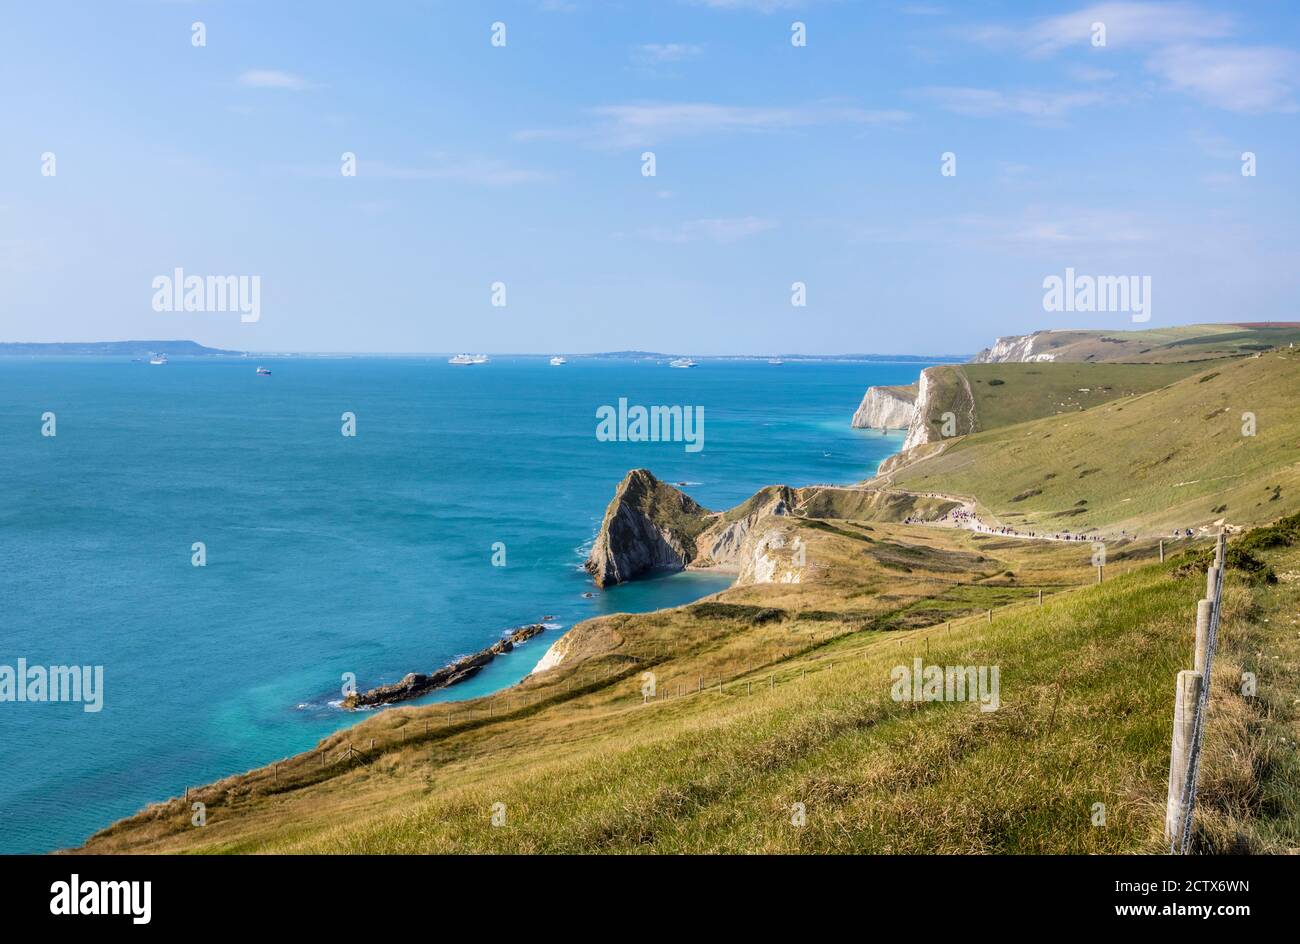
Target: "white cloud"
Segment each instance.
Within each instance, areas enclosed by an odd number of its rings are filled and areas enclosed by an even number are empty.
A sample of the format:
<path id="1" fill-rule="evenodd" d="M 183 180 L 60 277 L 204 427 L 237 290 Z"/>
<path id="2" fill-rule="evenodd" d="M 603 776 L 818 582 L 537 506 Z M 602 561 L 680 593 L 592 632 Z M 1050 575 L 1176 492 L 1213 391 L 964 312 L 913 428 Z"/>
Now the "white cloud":
<path id="1" fill-rule="evenodd" d="M 239 84 L 246 87 L 300 91 L 308 88 L 309 84 L 304 78 L 298 75 L 284 71 L 254 69 L 243 72 L 239 77 Z"/>
<path id="2" fill-rule="evenodd" d="M 1020 47 L 1033 56 L 1047 56 L 1071 46 L 1090 47 L 1093 23 L 1104 23 L 1106 31 L 1106 49 L 1147 46 L 1156 47 L 1173 43 L 1221 38 L 1231 33 L 1233 22 L 1228 15 L 1207 12 L 1196 6 L 1183 2 L 1169 3 L 1116 2 L 1096 4 L 1074 12 L 1040 19 L 1023 28 L 995 26 L 978 29 L 974 35 L 976 39 L 999 45 L 1012 44 Z"/>
<path id="3" fill-rule="evenodd" d="M 454 181 L 487 186 L 512 186 L 549 180 L 549 176 L 541 171 L 516 167 L 498 159 L 457 159 L 439 155 L 432 164 L 422 166 L 396 165 L 381 161 L 361 161 L 358 175 L 399 180 L 437 180 Z"/>
<path id="4" fill-rule="evenodd" d="M 1170 89 L 1190 95 L 1210 105 L 1241 112 L 1296 111 L 1294 93 L 1300 82 L 1300 56 L 1288 49 L 1263 46 L 1230 46 L 1217 43 L 1232 36 L 1238 27 L 1233 16 L 1190 3 L 1115 2 L 1095 4 L 1071 13 L 1037 19 L 1026 27 L 987 26 L 972 32 L 974 39 L 1000 47 L 1018 48 L 1032 58 L 1047 58 L 1071 46 L 1098 56 L 1099 62 L 1116 50 L 1142 50 L 1147 70 L 1165 81 Z M 1070 72 L 1076 79 L 1095 83 L 1115 76 L 1108 68 L 1075 65 Z M 1105 49 L 1090 49 L 1093 23 L 1105 24 Z"/>
<path id="5" fill-rule="evenodd" d="M 1157 235 L 1152 229 L 1149 217 L 1134 212 L 1103 209 L 1058 209 L 1046 210 L 1031 206 L 1017 215 L 1003 218 L 965 217 L 960 220 L 963 225 L 980 233 L 980 239 L 1024 247 L 1124 245 L 1156 241 Z"/>
<path id="6" fill-rule="evenodd" d="M 552 176 L 541 171 L 517 167 L 501 160 L 488 158 L 456 157 L 443 154 L 434 154 L 427 164 L 395 164 L 379 159 L 367 159 L 364 154 L 359 157 L 357 176 L 363 178 L 410 181 L 450 181 L 483 186 L 504 187 L 548 181 Z M 339 176 L 339 165 L 300 165 L 287 168 L 299 176 L 318 178 L 335 178 Z"/>
<path id="7" fill-rule="evenodd" d="M 741 133 L 778 132 L 829 124 L 852 126 L 887 125 L 907 121 L 908 113 L 898 110 L 869 110 L 855 107 L 821 104 L 794 106 L 737 106 L 706 103 L 642 103 L 601 106 L 588 110 L 597 120 L 597 126 L 585 129 L 535 129 L 518 132 L 515 137 L 520 140 L 564 139 L 584 139 L 597 146 L 620 147 L 646 146 L 670 138 L 719 133 Z"/>
<path id="8" fill-rule="evenodd" d="M 857 240 L 890 244 L 904 242 L 983 249 L 995 246 L 1001 251 L 1032 254 L 1063 249 L 1085 251 L 1109 249 L 1124 251 L 1147 245 L 1167 246 L 1174 242 L 1179 227 L 1152 218 L 1150 214 L 1108 208 L 1046 207 L 1036 205 L 1011 209 L 1001 214 L 969 214 L 946 218 L 914 219 L 901 224 L 857 223 L 849 228 L 848 237 Z"/>
<path id="9" fill-rule="evenodd" d="M 713 218 L 692 220 L 673 227 L 654 227 L 642 231 L 643 236 L 658 242 L 681 243 L 708 241 L 719 243 L 731 243 L 767 232 L 777 227 L 777 222 L 753 216 L 735 218 Z"/>
<path id="10" fill-rule="evenodd" d="M 925 95 L 933 99 L 939 106 L 955 113 L 975 117 L 1019 116 L 1046 122 L 1060 121 L 1073 109 L 1096 104 L 1104 99 L 1099 93 L 1083 91 L 1073 92 L 1002 91 L 993 89 L 962 87 L 940 87 L 919 90 Z"/>
<path id="11" fill-rule="evenodd" d="M 1085 66 L 1073 66 L 1068 71 L 1071 77 L 1079 81 L 1088 82 L 1103 82 L 1113 80 L 1119 75 L 1116 71 L 1108 69 Z"/>
<path id="12" fill-rule="evenodd" d="M 784 9 L 792 9 L 805 6 L 804 0 L 690 0 L 692 3 L 718 9 L 753 10 L 765 13 L 769 13 Z"/>
<path id="13" fill-rule="evenodd" d="M 646 43 L 635 47 L 633 51 L 633 59 L 642 64 L 653 65 L 677 62 L 698 56 L 703 53 L 703 47 L 695 44 L 675 43 Z"/>
<path id="14" fill-rule="evenodd" d="M 1158 52 L 1148 60 L 1148 68 L 1164 79 L 1173 87 L 1216 107 L 1243 112 L 1296 111 L 1293 95 L 1300 73 L 1300 56 L 1291 50 L 1267 47 L 1216 47 L 1177 45 Z"/>

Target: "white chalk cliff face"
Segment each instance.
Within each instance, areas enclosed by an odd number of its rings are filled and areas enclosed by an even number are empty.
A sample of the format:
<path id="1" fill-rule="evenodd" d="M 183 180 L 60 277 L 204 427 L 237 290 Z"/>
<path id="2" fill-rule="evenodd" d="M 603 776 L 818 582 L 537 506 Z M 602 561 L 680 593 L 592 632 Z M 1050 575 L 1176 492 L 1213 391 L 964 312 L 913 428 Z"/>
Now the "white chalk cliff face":
<path id="1" fill-rule="evenodd" d="M 932 431 L 927 420 L 931 406 L 934 386 L 930 368 L 926 368 L 921 374 L 918 383 L 918 390 L 912 419 L 902 449 L 903 453 L 914 447 L 932 441 Z"/>
<path id="2" fill-rule="evenodd" d="M 911 425 L 915 410 L 917 392 L 915 387 L 890 387 L 875 386 L 868 388 L 860 405 L 853 417 L 851 426 L 855 428 L 886 429 L 906 429 Z"/>
<path id="3" fill-rule="evenodd" d="M 793 527 L 766 527 L 751 533 L 751 538 L 742 554 L 741 569 L 737 579 L 737 585 L 774 583 L 795 584 L 802 582 L 806 564 L 806 553 L 801 539 Z"/>
<path id="4" fill-rule="evenodd" d="M 551 645 L 530 674 L 536 674 L 544 672 L 560 664 L 567 655 L 575 637 L 571 634 L 566 634 Z"/>
<path id="5" fill-rule="evenodd" d="M 973 359 L 973 363 L 1038 362 L 1055 360 L 1056 355 L 1052 353 L 1035 353 L 1035 349 L 1049 332 L 1040 331 L 1021 336 L 1011 336 L 998 338 L 992 346 L 983 350 Z"/>

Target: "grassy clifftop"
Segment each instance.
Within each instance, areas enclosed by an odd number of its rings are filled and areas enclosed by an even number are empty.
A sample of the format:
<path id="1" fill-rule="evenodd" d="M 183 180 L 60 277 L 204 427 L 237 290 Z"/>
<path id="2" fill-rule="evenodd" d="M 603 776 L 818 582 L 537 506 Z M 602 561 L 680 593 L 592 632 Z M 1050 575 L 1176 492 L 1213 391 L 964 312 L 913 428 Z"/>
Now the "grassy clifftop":
<path id="1" fill-rule="evenodd" d="M 1189 566 L 1138 563 L 1105 584 L 1049 594 L 1041 609 L 1034 600 L 1033 580 L 1059 580 L 1083 569 L 1058 555 L 1054 575 L 1040 559 L 1018 586 L 962 583 L 940 569 L 956 554 L 981 558 L 970 570 L 997 571 L 1025 552 L 988 539 L 954 534 L 947 548 L 914 530 L 861 535 L 912 549 L 916 592 L 934 593 L 941 582 L 970 609 L 994 606 L 992 623 L 979 613 L 917 628 L 889 628 L 888 618 L 927 597 L 891 600 L 899 584 L 880 578 L 853 597 L 840 590 L 799 588 L 807 599 L 766 608 L 762 588 L 749 588 L 667 613 L 605 618 L 584 660 L 553 678 L 535 678 L 507 705 L 502 695 L 483 701 L 475 718 L 443 728 L 444 708 L 388 710 L 323 745 L 328 756 L 377 736 L 364 761 L 319 767 L 314 755 L 282 766 L 275 783 L 266 769 L 193 794 L 208 803 L 208 825 L 194 828 L 180 799 L 160 805 L 93 838 L 86 851 L 381 853 L 494 852 L 1100 852 L 1160 851 L 1173 674 L 1191 658 L 1191 616 L 1205 578 Z M 1202 847 L 1275 852 L 1297 844 L 1297 769 L 1294 749 L 1295 713 L 1288 694 L 1299 680 L 1295 630 L 1250 619 L 1252 613 L 1286 614 L 1300 599 L 1294 580 L 1254 588 L 1231 576 L 1202 793 Z M 1000 708 L 984 713 L 973 703 L 908 703 L 891 699 L 891 671 L 920 658 L 928 664 L 1000 666 Z M 827 532 L 809 553 L 857 556 L 860 538 Z M 1261 700 L 1242 701 L 1233 681 L 1244 668 L 1260 674 Z M 1266 552 L 1283 573 L 1300 567 L 1294 548 Z M 657 674 L 658 698 L 643 698 L 646 670 Z M 1094 825 L 1098 802 L 1105 805 L 1105 826 Z"/>
<path id="2" fill-rule="evenodd" d="M 1287 350 L 1239 360 L 1218 361 L 1169 386 L 1048 417 L 1006 425 L 948 442 L 939 453 L 893 473 L 893 484 L 913 490 L 944 489 L 976 497 L 994 516 L 1020 528 L 1054 529 L 1102 526 L 1157 533 L 1174 528 L 1210 526 L 1219 521 L 1245 526 L 1263 523 L 1300 508 L 1300 380 L 1300 353 Z M 1070 366 L 1010 364 L 988 366 L 1013 373 L 1038 368 L 1047 374 Z M 1253 435 L 1244 435 L 1251 418 L 1255 417 Z"/>
<path id="3" fill-rule="evenodd" d="M 999 344 L 981 353 L 977 359 L 997 358 L 1012 351 L 1017 360 L 1026 355 L 1049 358 L 1054 362 L 1101 362 L 1166 363 L 1249 355 L 1268 349 L 1285 348 L 1300 341 L 1300 322 L 1272 322 L 1268 323 L 1230 323 L 1175 326 L 1132 331 L 1066 330 L 1043 331 L 1017 338 L 999 338 Z"/>

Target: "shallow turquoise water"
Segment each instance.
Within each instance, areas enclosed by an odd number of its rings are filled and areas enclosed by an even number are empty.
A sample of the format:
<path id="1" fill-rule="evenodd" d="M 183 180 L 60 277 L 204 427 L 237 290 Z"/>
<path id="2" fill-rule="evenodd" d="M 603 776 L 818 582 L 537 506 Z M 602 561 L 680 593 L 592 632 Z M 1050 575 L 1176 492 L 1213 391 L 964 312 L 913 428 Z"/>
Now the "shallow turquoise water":
<path id="1" fill-rule="evenodd" d="M 104 665 L 105 708 L 90 715 L 74 704 L 0 704 L 0 852 L 41 851 L 77 843 L 110 821 L 194 785 L 302 750 L 357 717 L 331 707 L 346 671 L 365 688 L 437 666 L 494 642 L 504 630 L 551 615 L 557 627 L 437 699 L 463 699 L 510 684 L 527 673 L 564 628 L 592 615 L 678 605 L 723 588 L 729 581 L 714 575 L 677 574 L 597 592 L 579 566 L 616 484 L 628 468 L 645 466 L 713 509 L 730 507 L 767 483 L 854 482 L 900 446 L 901 436 L 850 430 L 847 423 L 867 385 L 912 383 L 923 364 L 789 364 L 707 361 L 692 371 L 644 361 L 577 359 L 558 369 L 544 359 L 518 357 L 465 369 L 440 358 L 177 360 L 162 368 L 118 359 L 0 359 L 0 663 Z M 595 409 L 621 397 L 635 404 L 703 405 L 706 419 L 703 451 L 689 454 L 680 443 L 597 442 Z M 40 415 L 57 413 L 57 437 L 40 437 Z M 191 567 L 191 543 L 207 544 L 208 566 Z M 356 413 L 358 436 L 340 435 L 342 412 Z M 506 545 L 507 567 L 491 566 L 493 542 Z M 256 377 L 258 363 L 272 367 L 273 377 Z"/>

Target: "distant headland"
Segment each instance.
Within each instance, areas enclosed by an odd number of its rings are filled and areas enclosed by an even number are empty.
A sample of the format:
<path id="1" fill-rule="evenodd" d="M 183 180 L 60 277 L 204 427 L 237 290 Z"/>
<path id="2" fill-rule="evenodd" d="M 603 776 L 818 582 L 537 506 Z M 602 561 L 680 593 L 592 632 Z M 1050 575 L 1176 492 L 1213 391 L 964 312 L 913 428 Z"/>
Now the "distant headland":
<path id="1" fill-rule="evenodd" d="M 86 355 L 145 356 L 157 352 L 162 352 L 172 356 L 243 356 L 244 352 L 211 348 L 189 340 L 129 340 L 125 341 L 29 343 L 23 342 L 0 342 L 0 356 L 82 356 Z"/>

